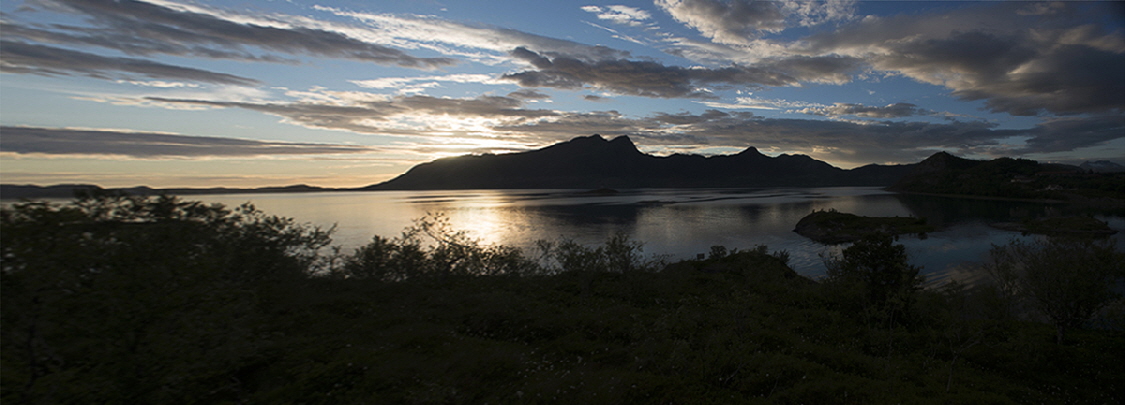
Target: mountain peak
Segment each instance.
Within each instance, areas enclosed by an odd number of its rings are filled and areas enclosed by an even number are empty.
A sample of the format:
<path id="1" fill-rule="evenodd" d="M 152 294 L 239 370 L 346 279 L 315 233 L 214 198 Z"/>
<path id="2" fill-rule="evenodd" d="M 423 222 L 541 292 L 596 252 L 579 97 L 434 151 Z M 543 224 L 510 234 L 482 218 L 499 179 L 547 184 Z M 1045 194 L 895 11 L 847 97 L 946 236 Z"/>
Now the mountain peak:
<path id="1" fill-rule="evenodd" d="M 944 151 L 935 153 L 918 164 L 912 173 L 915 175 L 937 172 L 951 169 L 956 170 L 960 170 L 970 168 L 982 162 L 958 157 Z"/>
<path id="2" fill-rule="evenodd" d="M 625 144 L 634 145 L 630 138 L 626 135 L 621 135 L 608 142 L 611 144 Z M 595 136 L 599 136 L 601 135 L 595 134 Z"/>
<path id="3" fill-rule="evenodd" d="M 639 152 L 635 145 L 627 135 L 623 135 L 615 138 L 609 141 L 609 145 L 615 150 L 623 151 L 628 152 Z"/>
<path id="4" fill-rule="evenodd" d="M 550 150 L 556 153 L 581 154 L 597 153 L 597 154 L 609 152 L 609 153 L 634 154 L 643 154 L 636 147 L 628 136 L 619 136 L 611 140 L 606 140 L 601 134 L 595 134 L 588 136 L 576 137 L 568 141 L 556 144 L 543 149 Z"/>
<path id="5" fill-rule="evenodd" d="M 744 150 L 735 155 L 736 156 L 751 157 L 766 156 L 760 152 L 757 148 L 753 146 L 749 146 Z"/>
<path id="6" fill-rule="evenodd" d="M 560 144 L 596 144 L 606 143 L 607 141 L 604 137 L 599 134 L 594 134 L 587 136 L 581 136 L 573 138 L 570 140 Z"/>

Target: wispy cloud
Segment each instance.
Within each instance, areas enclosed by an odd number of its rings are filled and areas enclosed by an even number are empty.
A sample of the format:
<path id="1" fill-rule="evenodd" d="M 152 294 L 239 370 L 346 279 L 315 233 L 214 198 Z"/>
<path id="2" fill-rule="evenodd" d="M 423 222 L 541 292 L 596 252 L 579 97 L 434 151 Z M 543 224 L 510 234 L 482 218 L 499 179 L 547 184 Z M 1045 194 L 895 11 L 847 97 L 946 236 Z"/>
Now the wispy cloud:
<path id="1" fill-rule="evenodd" d="M 460 137 L 484 139 L 493 135 L 491 127 L 507 123 L 552 116 L 559 113 L 551 110 L 523 108 L 524 99 L 501 96 L 483 96 L 466 99 L 442 98 L 420 95 L 389 96 L 373 94 L 310 92 L 318 96 L 304 96 L 302 101 L 286 102 L 217 101 L 196 99 L 176 99 L 148 97 L 147 101 L 175 106 L 179 105 L 245 109 L 282 117 L 288 122 L 312 128 L 342 130 L 360 133 L 414 138 L 449 139 Z"/>
<path id="2" fill-rule="evenodd" d="M 425 49 L 486 64 L 498 64 L 509 60 L 507 53 L 514 48 L 523 47 L 584 58 L 619 58 L 628 57 L 630 53 L 603 46 L 588 45 L 566 40 L 538 35 L 516 30 L 483 25 L 464 24 L 434 17 L 410 16 L 355 12 L 317 5 L 316 10 L 330 12 L 338 16 L 351 17 L 366 24 L 362 35 L 367 38 L 409 49 Z"/>
<path id="3" fill-rule="evenodd" d="M 228 74 L 166 64 L 142 59 L 119 57 L 107 57 L 89 53 L 42 45 L 25 43 L 5 40 L 0 42 L 3 57 L 0 61 L 0 71 L 11 73 L 28 73 L 46 75 L 80 75 L 109 80 L 132 79 L 138 76 L 156 79 L 183 80 L 243 86 L 254 86 L 262 84 L 254 79 Z"/>
<path id="4" fill-rule="evenodd" d="M 776 99 L 764 99 L 752 97 L 737 97 L 733 103 L 706 101 L 700 103 L 713 108 L 734 109 L 750 109 L 773 110 L 787 110 L 813 108 L 821 108 L 826 107 L 822 104 L 807 102 Z"/>
<path id="5" fill-rule="evenodd" d="M 641 26 L 646 24 L 645 21 L 651 19 L 651 14 L 646 11 L 632 7 L 621 5 L 600 6 L 591 5 L 581 7 L 582 10 L 595 14 L 599 19 L 630 26 Z"/>
<path id="6" fill-rule="evenodd" d="M 429 88 L 441 87 L 441 83 L 503 84 L 492 75 L 482 74 L 452 74 L 450 75 L 407 77 L 388 77 L 376 79 L 360 80 L 351 80 L 350 82 L 360 87 L 366 88 L 393 89 L 399 94 L 413 94 L 422 93 Z"/>
<path id="7" fill-rule="evenodd" d="M 4 141 L 0 145 L 0 152 L 21 154 L 125 156 L 144 159 L 161 158 L 242 157 L 281 155 L 304 155 L 349 154 L 370 152 L 370 148 L 362 146 L 301 143 L 273 142 L 221 137 L 189 136 L 161 133 L 90 129 L 49 128 L 18 126 L 1 126 Z"/>
<path id="8" fill-rule="evenodd" d="M 512 56 L 530 64 L 536 69 L 506 74 L 501 78 L 515 82 L 525 87 L 549 87 L 571 89 L 589 87 L 625 95 L 665 98 L 714 98 L 702 87 L 709 86 L 736 85 L 742 87 L 781 86 L 798 84 L 796 79 L 783 73 L 758 68 L 737 66 L 718 68 L 688 68 L 664 65 L 656 62 L 619 59 L 604 59 L 589 61 L 557 54 L 539 53 L 520 47 L 511 52 Z"/>
<path id="9" fill-rule="evenodd" d="M 857 103 L 836 103 L 830 106 L 811 107 L 807 107 L 796 112 L 812 115 L 833 117 L 840 116 L 853 116 L 875 118 L 895 118 L 925 115 L 935 115 L 933 111 L 920 108 L 915 104 L 899 102 L 882 106 L 870 106 Z"/>
<path id="10" fill-rule="evenodd" d="M 167 1 L 153 2 L 135 0 L 119 1 L 76 0 L 39 0 L 38 4 L 56 10 L 63 10 L 85 17 L 91 26 L 58 26 L 52 31 L 8 24 L 4 31 L 34 41 L 81 45 L 92 45 L 116 50 L 135 55 L 165 54 L 169 55 L 252 60 L 257 61 L 287 61 L 283 58 L 253 53 L 254 48 L 282 54 L 351 59 L 416 68 L 433 68 L 456 63 L 453 59 L 416 57 L 394 48 L 353 36 L 347 27 L 302 17 L 281 15 L 252 15 Z"/>

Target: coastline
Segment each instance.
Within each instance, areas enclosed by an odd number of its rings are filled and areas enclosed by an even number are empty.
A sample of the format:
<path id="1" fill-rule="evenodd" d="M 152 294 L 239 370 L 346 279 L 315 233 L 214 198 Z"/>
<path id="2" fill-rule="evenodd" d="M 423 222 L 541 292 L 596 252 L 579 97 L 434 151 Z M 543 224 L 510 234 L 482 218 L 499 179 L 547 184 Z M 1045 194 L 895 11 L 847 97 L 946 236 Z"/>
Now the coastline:
<path id="1" fill-rule="evenodd" d="M 1014 198 L 1006 197 L 984 196 L 957 194 L 931 193 L 896 190 L 888 188 L 885 191 L 903 194 L 929 196 L 950 198 L 967 199 L 993 201 L 1018 202 L 1049 204 L 1070 204 L 1075 202 L 1063 200 L 1037 199 Z"/>

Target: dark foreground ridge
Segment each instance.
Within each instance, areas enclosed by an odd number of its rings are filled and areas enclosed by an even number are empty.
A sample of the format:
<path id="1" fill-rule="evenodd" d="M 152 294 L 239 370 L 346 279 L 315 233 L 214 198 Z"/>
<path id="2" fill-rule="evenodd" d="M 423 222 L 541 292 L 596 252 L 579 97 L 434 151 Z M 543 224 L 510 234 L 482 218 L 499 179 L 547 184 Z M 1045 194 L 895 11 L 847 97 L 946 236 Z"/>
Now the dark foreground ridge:
<path id="1" fill-rule="evenodd" d="M 596 134 L 528 152 L 496 155 L 489 154 L 446 158 L 418 165 L 399 177 L 364 189 L 371 190 L 460 189 L 517 189 L 554 188 L 558 189 L 701 188 L 857 186 L 890 186 L 910 171 L 913 165 L 882 166 L 874 164 L 850 170 L 841 169 L 804 155 L 783 155 L 770 158 L 752 147 L 734 155 L 710 156 L 675 154 L 664 158 L 641 153 L 626 135 L 607 140 Z"/>

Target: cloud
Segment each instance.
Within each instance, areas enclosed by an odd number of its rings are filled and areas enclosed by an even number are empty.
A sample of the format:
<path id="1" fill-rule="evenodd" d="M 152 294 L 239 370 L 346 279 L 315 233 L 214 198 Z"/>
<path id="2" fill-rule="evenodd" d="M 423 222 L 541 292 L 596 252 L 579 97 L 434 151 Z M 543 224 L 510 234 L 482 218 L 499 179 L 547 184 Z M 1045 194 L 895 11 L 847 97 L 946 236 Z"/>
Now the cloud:
<path id="1" fill-rule="evenodd" d="M 428 76 L 414 77 L 386 77 L 377 79 L 363 80 L 352 80 L 351 82 L 361 87 L 370 88 L 397 88 L 406 87 L 415 83 L 422 82 L 482 83 L 487 84 L 492 84 L 495 76 L 486 74 L 451 74 L 449 75 Z"/>
<path id="2" fill-rule="evenodd" d="M 1120 29 L 1109 33 L 1106 27 L 1090 24 L 1091 19 L 1075 17 L 1085 13 L 1092 15 L 1122 15 L 1121 5 L 1109 3 L 1061 3 L 1049 9 L 1067 11 L 1054 13 L 1020 13 L 1028 9 L 1025 3 L 1005 4 L 970 7 L 942 14 L 908 15 L 881 18 L 871 17 L 834 31 L 815 34 L 800 41 L 790 50 L 811 55 L 842 55 L 866 60 L 874 70 L 889 72 L 951 89 L 953 95 L 967 101 L 982 100 L 989 111 L 1022 116 L 1052 114 L 1063 115 L 1119 113 L 1125 110 L 1125 74 L 1125 37 Z"/>
<path id="3" fill-rule="evenodd" d="M 782 10 L 789 15 L 790 20 L 801 26 L 813 26 L 832 21 L 844 21 L 852 19 L 855 13 L 856 0 L 832 0 L 818 1 L 796 0 L 780 0 Z"/>
<path id="4" fill-rule="evenodd" d="M 755 116 L 748 112 L 739 112 L 729 113 L 717 110 L 711 109 L 700 115 L 695 115 L 687 112 L 676 114 L 657 113 L 652 119 L 661 123 L 675 125 L 690 125 L 717 119 L 722 119 L 734 116 L 738 117 L 747 118 Z"/>
<path id="5" fill-rule="evenodd" d="M 242 86 L 254 86 L 262 84 L 256 80 L 239 76 L 165 64 L 142 59 L 118 57 L 108 57 L 55 47 L 4 40 L 0 42 L 0 51 L 3 57 L 0 61 L 0 71 L 11 73 L 26 73 L 46 75 L 82 75 L 109 80 L 130 80 L 136 75 L 157 79 L 182 80 Z"/>
<path id="6" fill-rule="evenodd" d="M 549 95 L 530 89 L 522 89 L 509 93 L 508 96 L 515 99 L 526 100 L 539 100 L 548 99 L 551 97 Z"/>
<path id="7" fill-rule="evenodd" d="M 975 4 L 953 10 L 882 17 L 870 16 L 855 21 L 853 2 L 757 2 L 706 0 L 658 0 L 656 4 L 676 19 L 697 30 L 710 39 L 709 43 L 668 35 L 663 38 L 666 53 L 708 63 L 732 63 L 787 75 L 800 82 L 843 84 L 852 81 L 857 73 L 897 75 L 950 89 L 950 94 L 965 101 L 982 101 L 986 110 L 1020 116 L 1047 115 L 1111 114 L 1125 112 L 1125 74 L 1125 35 L 1120 27 L 1099 21 L 1125 16 L 1125 8 L 1116 2 L 1002 3 Z M 830 21 L 841 23 L 833 30 L 816 30 L 805 38 L 793 39 L 767 36 L 800 25 L 814 25 Z"/>
<path id="8" fill-rule="evenodd" d="M 1125 118 L 1118 116 L 1056 118 L 1027 129 L 1003 129 L 984 121 L 919 122 L 875 120 L 765 118 L 746 111 L 726 111 L 715 108 L 699 113 L 656 113 L 642 117 L 628 116 L 616 111 L 578 112 L 525 108 L 525 99 L 512 96 L 488 96 L 460 99 L 412 95 L 392 96 L 359 92 L 334 92 L 316 88 L 292 102 L 218 101 L 148 97 L 150 102 L 171 106 L 197 106 L 215 108 L 239 108 L 282 117 L 286 122 L 307 127 L 404 138 L 448 152 L 450 143 L 473 146 L 474 150 L 525 150 L 595 133 L 611 136 L 629 135 L 647 148 L 708 151 L 742 149 L 751 145 L 767 150 L 802 153 L 841 164 L 864 164 L 872 162 L 915 162 L 939 150 L 981 157 L 1062 152 L 1101 145 L 1125 137 Z M 935 114 L 908 103 L 873 106 L 843 103 L 828 105 L 743 97 L 736 106 L 790 110 L 834 117 L 897 118 Z"/>
<path id="9" fill-rule="evenodd" d="M 275 155 L 305 155 L 348 154 L 370 152 L 369 148 L 361 146 L 276 142 L 218 137 L 177 135 L 173 134 L 144 132 L 131 132 L 111 130 L 52 128 L 13 126 L 2 126 L 0 130 L 4 135 L 0 151 L 19 154 L 75 155 L 97 155 L 126 156 L 145 159 L 154 158 L 244 157 Z"/>
<path id="10" fill-rule="evenodd" d="M 737 97 L 734 103 L 729 103 L 709 101 L 701 102 L 706 106 L 714 108 L 735 109 L 751 109 L 774 110 L 805 109 L 812 108 L 822 108 L 826 106 L 822 104 L 797 101 L 774 99 L 763 99 L 751 97 Z"/>
<path id="11" fill-rule="evenodd" d="M 809 107 L 796 111 L 804 114 L 834 117 L 848 115 L 861 117 L 880 118 L 893 118 L 914 116 L 921 115 L 934 115 L 932 111 L 920 108 L 913 104 L 900 102 L 886 105 L 887 106 L 871 106 L 855 103 L 836 103 L 832 106 L 814 107 Z"/>
<path id="12" fill-rule="evenodd" d="M 446 138 L 460 136 L 483 138 L 490 127 L 523 120 L 554 116 L 559 113 L 551 110 L 523 108 L 523 99 L 498 96 L 484 96 L 468 99 L 441 98 L 421 95 L 386 96 L 363 93 L 313 92 L 313 95 L 304 95 L 305 100 L 294 102 L 217 101 L 196 99 L 179 99 L 147 97 L 147 101 L 173 106 L 182 105 L 245 109 L 282 117 L 289 123 L 314 128 L 350 131 L 359 133 L 414 137 Z"/>
<path id="13" fill-rule="evenodd" d="M 536 70 L 505 74 L 502 79 L 513 81 L 524 87 L 547 87 L 575 89 L 587 86 L 619 94 L 660 98 L 714 98 L 700 87 L 714 85 L 733 85 L 749 87 L 796 85 L 798 81 L 787 74 L 751 67 L 736 66 L 720 68 L 687 68 L 663 65 L 657 62 L 620 59 L 605 59 L 590 61 L 549 53 L 537 53 L 521 46 L 510 52 L 512 56 L 530 63 Z"/>
<path id="14" fill-rule="evenodd" d="M 1102 116 L 1086 118 L 1068 117 L 1051 119 L 1037 125 L 1035 129 L 1028 133 L 1033 136 L 1026 141 L 1026 146 L 1015 151 L 1018 154 L 1058 152 L 1071 151 L 1080 148 L 1102 144 L 1115 139 L 1125 139 L 1125 116 Z"/>
<path id="15" fill-rule="evenodd" d="M 590 5 L 581 7 L 582 10 L 596 14 L 599 19 L 630 26 L 640 26 L 644 25 L 644 21 L 650 19 L 651 15 L 646 11 L 631 7 L 620 5 L 612 5 L 603 7 Z"/>
<path id="16" fill-rule="evenodd" d="M 166 54 L 170 55 L 280 62 L 289 60 L 267 55 L 255 55 L 246 48 L 251 47 L 287 54 L 350 59 L 415 68 L 429 69 L 454 64 L 454 59 L 415 57 L 397 49 L 360 39 L 350 33 L 349 28 L 301 17 L 277 15 L 273 16 L 258 16 L 168 2 L 156 3 L 136 0 L 114 1 L 82 0 L 42 0 L 38 2 L 53 10 L 61 10 L 84 16 L 93 27 L 55 25 L 55 31 L 5 24 L 5 34 L 17 35 L 29 40 L 77 45 L 94 45 L 136 55 Z"/>
<path id="17" fill-rule="evenodd" d="M 855 0 L 831 0 L 814 2 L 802 0 L 768 1 L 740 0 L 656 0 L 655 4 L 666 12 L 676 20 L 696 30 L 716 43 L 724 44 L 747 45 L 756 39 L 766 34 L 779 32 L 793 26 L 815 26 L 829 21 L 849 19 L 854 13 Z"/>
<path id="18" fill-rule="evenodd" d="M 446 55 L 460 57 L 487 64 L 505 63 L 509 60 L 508 52 L 518 46 L 585 59 L 629 58 L 629 52 L 598 45 L 593 46 L 570 41 L 533 34 L 517 30 L 488 26 L 464 24 L 433 17 L 365 13 L 346 11 L 330 7 L 314 6 L 315 9 L 332 13 L 338 16 L 350 17 L 361 21 L 368 26 L 356 35 L 410 49 L 417 48 L 430 50 Z"/>
<path id="19" fill-rule="evenodd" d="M 698 31 L 715 42 L 726 44 L 744 44 L 749 39 L 758 37 L 764 32 L 778 32 L 786 27 L 785 18 L 779 3 L 770 1 L 746 1 L 692 0 L 656 0 L 655 4 L 678 21 Z"/>
<path id="20" fill-rule="evenodd" d="M 660 124 L 650 120 L 627 117 L 616 111 L 595 111 L 593 112 L 572 112 L 560 113 L 554 116 L 533 120 L 526 120 L 508 125 L 501 125 L 491 128 L 495 131 L 536 141 L 544 146 L 557 142 L 570 139 L 575 137 L 598 133 L 609 136 L 632 134 L 633 135 L 642 135 L 659 129 Z"/>

